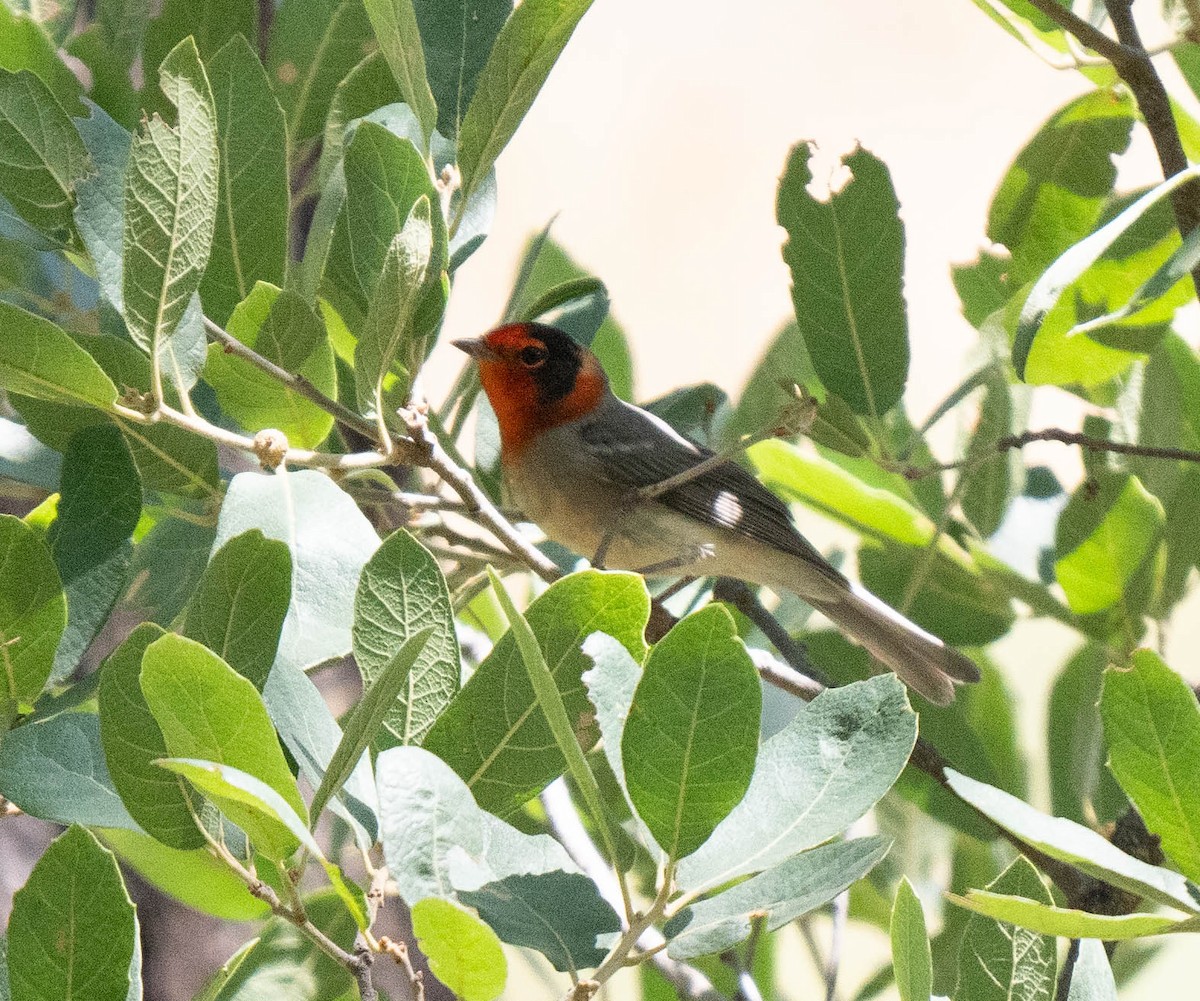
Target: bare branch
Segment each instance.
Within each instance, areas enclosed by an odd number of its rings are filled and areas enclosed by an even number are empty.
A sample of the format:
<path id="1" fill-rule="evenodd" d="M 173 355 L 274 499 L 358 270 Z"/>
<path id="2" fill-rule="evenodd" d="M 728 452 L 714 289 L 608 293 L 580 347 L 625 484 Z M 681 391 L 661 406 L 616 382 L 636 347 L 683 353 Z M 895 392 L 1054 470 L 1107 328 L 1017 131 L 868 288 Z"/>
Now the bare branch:
<path id="1" fill-rule="evenodd" d="M 999 453 L 1024 447 L 1035 442 L 1054 442 L 1082 447 L 1090 451 L 1166 460 L 1200 463 L 1200 451 L 1118 442 L 1057 428 L 1048 428 L 1000 437 L 994 444 L 995 451 Z M 949 462 L 920 467 L 902 466 L 896 470 L 907 479 L 916 480 L 991 459 L 991 452 L 983 456 L 971 456 Z"/>

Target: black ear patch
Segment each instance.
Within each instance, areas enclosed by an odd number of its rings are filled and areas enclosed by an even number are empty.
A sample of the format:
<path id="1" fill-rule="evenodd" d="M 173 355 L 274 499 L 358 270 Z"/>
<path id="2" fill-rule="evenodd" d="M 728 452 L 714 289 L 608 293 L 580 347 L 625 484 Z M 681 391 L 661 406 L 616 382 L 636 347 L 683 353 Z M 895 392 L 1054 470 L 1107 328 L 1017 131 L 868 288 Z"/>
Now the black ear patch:
<path id="1" fill-rule="evenodd" d="M 527 327 L 529 336 L 539 339 L 546 348 L 547 354 L 545 362 L 529 370 L 538 390 L 539 402 L 544 405 L 556 403 L 568 395 L 574 387 L 583 363 L 583 348 L 567 334 L 559 329 L 545 324 L 531 323 Z"/>

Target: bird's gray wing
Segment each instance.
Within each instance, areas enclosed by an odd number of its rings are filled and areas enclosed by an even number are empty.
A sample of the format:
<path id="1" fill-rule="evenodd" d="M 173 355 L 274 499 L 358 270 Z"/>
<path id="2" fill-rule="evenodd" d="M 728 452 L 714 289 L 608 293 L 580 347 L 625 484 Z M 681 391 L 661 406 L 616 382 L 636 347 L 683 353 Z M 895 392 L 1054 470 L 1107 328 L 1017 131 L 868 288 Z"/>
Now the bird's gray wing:
<path id="1" fill-rule="evenodd" d="M 737 533 L 795 555 L 818 567 L 822 572 L 844 584 L 845 580 L 795 528 L 786 505 L 736 462 L 727 461 L 657 497 L 659 503 L 702 522 L 718 524 Z M 672 428 L 648 412 L 613 398 L 592 420 L 581 423 L 578 434 L 608 480 L 631 490 L 651 486 L 684 472 L 715 453 L 678 435 Z"/>

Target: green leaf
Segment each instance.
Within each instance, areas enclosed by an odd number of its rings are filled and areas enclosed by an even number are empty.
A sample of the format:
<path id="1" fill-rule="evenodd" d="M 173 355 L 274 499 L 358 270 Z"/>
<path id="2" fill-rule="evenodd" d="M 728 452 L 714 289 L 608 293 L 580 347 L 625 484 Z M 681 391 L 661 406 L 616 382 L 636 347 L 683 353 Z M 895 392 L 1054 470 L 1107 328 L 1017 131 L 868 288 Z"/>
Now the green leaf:
<path id="1" fill-rule="evenodd" d="M 290 201 L 286 154 L 287 142 L 284 114 L 271 89 L 265 70 L 247 41 L 238 34 L 227 43 L 205 64 L 214 102 L 219 147 L 219 195 L 211 256 L 199 287 L 206 314 L 223 325 L 236 305 L 248 296 L 258 280 L 282 286 L 287 253 Z"/>
<path id="2" fill-rule="evenodd" d="M 901 1001 L 929 1001 L 932 990 L 932 970 L 929 940 L 927 936 L 924 914 L 920 901 L 908 880 L 905 876 L 898 885 L 891 915 L 890 934 L 895 980 Z"/>
<path id="3" fill-rule="evenodd" d="M 479 75 L 505 22 L 514 8 L 511 0 L 412 0 L 423 45 L 430 87 L 437 104 L 437 128 L 441 134 L 452 140 L 457 134 L 459 125 L 474 94 Z"/>
<path id="4" fill-rule="evenodd" d="M 686 908 L 667 924 L 668 954 L 679 961 L 721 952 L 748 938 L 757 915 L 767 931 L 773 931 L 808 912 L 827 903 L 872 869 L 888 852 L 891 844 L 885 838 L 874 837 L 830 844 L 804 852 L 724 892 Z"/>
<path id="5" fill-rule="evenodd" d="M 103 425 L 84 429 L 73 435 L 63 459 L 60 500 L 56 519 L 49 529 L 49 540 L 67 596 L 68 624 L 58 648 L 52 678 L 64 678 L 75 669 L 91 641 L 100 630 L 125 585 L 130 561 L 128 540 L 141 515 L 142 491 L 140 479 L 127 446 L 116 427 Z"/>
<path id="6" fill-rule="evenodd" d="M 362 0 L 285 0 L 276 11 L 267 53 L 267 68 L 277 97 L 287 115 L 287 130 L 293 149 L 322 134 L 327 109 L 331 109 L 335 90 L 365 56 L 372 40 L 371 28 Z"/>
<path id="7" fill-rule="evenodd" d="M 209 440 L 181 427 L 160 422 L 147 424 L 117 416 L 106 416 L 101 410 L 15 395 L 11 400 L 30 430 L 42 441 L 59 451 L 65 451 L 73 434 L 85 427 L 114 423 L 122 431 L 147 490 L 210 499 L 216 497 L 218 482 L 216 445 Z M 148 360 L 132 343 L 114 336 L 80 336 L 76 342 L 96 361 L 114 384 L 146 392 L 151 389 L 151 372 Z"/>
<path id="8" fill-rule="evenodd" d="M 999 923 L 980 916 L 973 916 L 968 922 L 960 944 L 957 985 L 953 996 L 974 1001 L 1052 1001 L 1055 989 L 1056 953 L 1054 938 Z M 1021 855 L 987 889 L 998 894 L 1019 894 L 1048 905 L 1052 903 L 1050 895 L 1032 865 Z"/>
<path id="9" fill-rule="evenodd" d="M 209 258 L 218 204 L 218 169 L 217 124 L 212 93 L 194 41 L 190 37 L 176 45 L 158 70 L 161 86 L 178 112 L 178 129 L 172 129 L 156 116 L 150 118 L 133 138 L 124 195 L 124 256 L 123 285 L 124 315 L 131 338 L 156 359 L 180 326 L 191 297 L 197 290 Z"/>
<path id="10" fill-rule="evenodd" d="M 381 752 L 376 763 L 384 857 L 402 898 L 410 906 L 430 897 L 453 899 L 457 891 L 471 891 L 514 875 L 557 871 L 578 872 L 560 844 L 548 835 L 527 835 L 478 808 L 466 784 L 441 759 L 419 747 L 398 747 Z"/>
<path id="11" fill-rule="evenodd" d="M 83 31 L 69 39 L 65 47 L 67 52 L 88 67 L 91 79 L 88 100 L 120 123 L 123 128 L 131 129 L 136 125 L 140 104 L 139 97 L 131 83 L 131 64 L 133 53 L 123 54 L 100 26 L 94 23 Z"/>
<path id="12" fill-rule="evenodd" d="M 1010 388 L 1006 379 L 996 368 L 986 382 L 987 388 L 982 402 L 978 421 L 967 446 L 965 456 L 971 464 L 963 474 L 966 484 L 961 493 L 961 503 L 963 512 L 982 537 L 987 538 L 998 530 L 1014 493 L 1013 460 L 1011 453 L 999 452 L 996 447 L 998 440 L 1012 433 L 1013 411 Z"/>
<path id="13" fill-rule="evenodd" d="M 395 78 L 404 102 L 412 109 L 420 124 L 424 141 L 427 145 L 437 120 L 438 110 L 426 76 L 426 65 L 420 32 L 412 0 L 364 0 L 366 10 L 382 50 Z"/>
<path id="14" fill-rule="evenodd" d="M 1118 1001 L 1117 988 L 1103 942 L 1096 940 L 1085 940 L 1080 943 L 1079 952 L 1073 970 L 1067 1001 Z"/>
<path id="15" fill-rule="evenodd" d="M 248 297 L 235 308 L 226 326 L 230 334 L 259 354 L 288 371 L 303 376 L 319 390 L 334 398 L 337 394 L 337 379 L 333 352 L 320 319 L 296 293 L 260 282 L 254 286 Z M 220 344 L 209 344 L 204 372 L 205 379 L 213 388 L 223 410 L 249 432 L 271 427 L 282 431 L 294 447 L 315 448 L 328 436 L 335 418 L 311 401 L 290 390 L 246 360 L 226 352 Z"/>
<path id="16" fill-rule="evenodd" d="M 907 761 L 916 737 L 916 717 L 909 707 L 903 686 L 893 675 L 887 674 L 865 681 L 826 691 L 800 709 L 790 724 L 763 744 L 749 789 L 743 799 L 697 852 L 679 864 L 679 885 L 692 892 L 710 889 L 742 875 L 775 867 L 796 854 L 834 837 L 863 815 L 891 787 Z"/>
<path id="17" fill-rule="evenodd" d="M 57 647 L 67 622 L 67 608 L 61 580 L 49 548 L 39 533 L 11 515 L 0 515 L 0 665 L 3 669 L 1 696 L 27 709 L 41 693 L 50 675 Z"/>
<path id="18" fill-rule="evenodd" d="M 8 972 L 13 1001 L 125 1001 L 129 987 L 129 970 L 137 939 L 135 912 L 112 853 L 103 848 L 89 831 L 73 825 L 52 843 L 35 867 L 24 887 L 15 894 L 8 930 Z"/>
<path id="19" fill-rule="evenodd" d="M 201 579 L 199 588 L 189 607 L 183 635 L 202 643 L 262 691 L 274 660 L 292 592 L 292 571 L 290 554 L 286 543 L 264 537 L 260 530 L 250 530 L 230 540 L 215 552 Z"/>
<path id="20" fill-rule="evenodd" d="M 129 452 L 116 428 L 107 425 L 84 429 L 73 437 L 64 458 L 58 515 L 50 530 L 49 537 L 64 582 L 69 584 L 78 574 L 101 563 L 132 535 L 141 514 L 142 496 L 140 480 Z"/>
<path id="21" fill-rule="evenodd" d="M 850 472 L 825 457 L 808 453 L 785 441 L 773 439 L 758 443 L 748 450 L 748 456 L 763 482 L 787 501 L 799 501 L 863 534 L 882 539 L 890 539 L 908 546 L 928 546 L 936 537 L 936 524 L 913 504 L 890 491 L 866 483 Z"/>
<path id="22" fill-rule="evenodd" d="M 461 171 L 463 197 L 469 198 L 486 176 L 526 115 L 580 20 L 591 6 L 591 0 L 525 0 L 505 23 L 478 78 L 475 92 L 461 121 L 458 136 L 459 166 Z"/>
<path id="23" fill-rule="evenodd" d="M 723 606 L 713 603 L 682 620 L 651 650 L 632 702 L 622 738 L 624 773 L 629 794 L 639 814 L 671 860 L 687 856 L 700 847 L 743 797 L 750 784 L 757 751 L 762 697 L 757 673 L 737 633 L 733 618 Z"/>
<path id="24" fill-rule="evenodd" d="M 886 165 L 864 149 L 857 149 L 844 160 L 854 179 L 823 202 L 806 190 L 813 178 L 809 162 L 815 149 L 807 142 L 792 147 L 777 194 L 776 219 L 789 235 L 782 252 L 792 276 L 792 297 L 798 325 L 814 368 L 825 387 L 845 400 L 853 411 L 876 420 L 900 400 L 907 377 L 909 355 L 906 313 L 902 290 L 904 230 L 898 215 L 898 203 Z"/>
<path id="25" fill-rule="evenodd" d="M 144 65 L 151 68 L 158 66 L 165 56 L 183 40 L 191 35 L 201 60 L 210 60 L 223 45 L 239 33 L 253 44 L 257 44 L 257 12 L 253 4 L 238 0 L 165 0 L 160 15 L 146 26 L 143 59 Z M 148 79 L 142 99 L 152 105 L 158 95 L 146 93 L 153 88 Z M 167 93 L 168 87 L 164 82 L 162 90 Z"/>
<path id="26" fill-rule="evenodd" d="M 358 762 L 373 740 L 436 627 L 430 625 L 415 632 L 399 649 L 374 680 L 365 689 L 356 708 L 346 724 L 342 739 L 330 760 L 323 778 L 313 797 L 311 811 L 314 823 L 332 796 L 350 778 Z"/>
<path id="27" fill-rule="evenodd" d="M 228 488 L 218 524 L 216 548 L 253 527 L 261 530 L 266 537 L 287 542 L 292 554 L 293 594 L 279 644 L 278 658 L 297 667 L 313 666 L 350 652 L 354 594 L 362 568 L 379 545 L 377 534 L 353 501 L 326 474 L 312 469 L 280 474 L 241 473 L 233 478 Z"/>
<path id="28" fill-rule="evenodd" d="M 1114 886 L 1191 913 L 1200 913 L 1200 905 L 1191 896 L 1184 877 L 1163 868 L 1147 864 L 1125 853 L 1094 831 L 1066 819 L 1048 817 L 1011 795 L 947 769 L 947 782 L 954 792 L 999 825 L 1053 858 L 1066 862 Z M 995 892 L 1032 896 L 1020 890 L 991 886 Z"/>
<path id="29" fill-rule="evenodd" d="M 75 184 L 92 171 L 87 151 L 67 114 L 41 78 L 25 68 L 16 73 L 0 68 L 0 192 L 27 223 L 56 244 L 64 247 L 76 243 L 73 216 Z"/>
<path id="30" fill-rule="evenodd" d="M 255 938 L 247 942 L 233 954 L 205 985 L 203 989 L 193 997 L 193 1001 L 216 1001 L 222 990 L 226 987 L 242 965 L 247 956 L 255 947 L 261 939 Z"/>
<path id="31" fill-rule="evenodd" d="M 95 173 L 79 181 L 75 186 L 76 206 L 74 215 L 76 227 L 94 265 L 101 293 L 117 311 L 123 310 L 123 260 L 124 186 L 132 140 L 129 133 L 98 107 L 93 107 L 89 118 L 75 118 L 75 125 L 95 167 Z"/>
<path id="32" fill-rule="evenodd" d="M 165 627 L 173 623 L 191 597 L 207 564 L 213 545 L 215 525 L 198 525 L 182 518 L 164 517 L 135 546 L 130 576 L 140 583 L 126 594 L 124 601 L 142 617 Z"/>
<path id="33" fill-rule="evenodd" d="M 116 400 L 116 387 L 95 360 L 55 323 L 0 300 L 0 326 L 5 332 L 0 341 L 0 386 L 10 391 L 46 400 L 86 404 L 107 410 Z"/>
<path id="34" fill-rule="evenodd" d="M 343 737 L 342 730 L 315 684 L 297 665 L 277 661 L 271 671 L 262 694 L 269 714 L 284 744 L 312 788 L 318 788 Z M 377 800 L 374 777 L 369 756 L 359 758 L 351 775 L 336 793 L 329 807 L 351 826 L 360 847 L 366 852 L 378 839 Z"/>
<path id="35" fill-rule="evenodd" d="M 393 239 L 384 258 L 381 272 L 354 355 L 355 380 L 360 410 L 383 415 L 389 410 L 384 395 L 385 380 L 394 365 L 404 373 L 394 389 L 394 399 L 407 404 L 413 382 L 431 347 L 427 329 L 419 329 L 417 322 L 433 254 L 433 234 L 428 197 L 420 195 L 401 230 Z"/>
<path id="36" fill-rule="evenodd" d="M 474 914 L 449 901 L 432 898 L 419 902 L 412 910 L 412 923 L 418 946 L 427 959 L 432 973 L 461 1001 L 492 1001 L 503 992 L 507 977 L 507 962 L 497 935 Z"/>
<path id="37" fill-rule="evenodd" d="M 504 943 L 534 949 L 543 954 L 557 970 L 565 972 L 600 966 L 607 952 L 596 945 L 597 936 L 621 932 L 621 920 L 614 910 L 600 895 L 595 884 L 587 876 L 577 873 L 551 872 L 541 874 L 515 875 L 459 896 L 463 904 L 474 909 Z"/>
<path id="38" fill-rule="evenodd" d="M 353 268 L 358 284 L 371 300 L 374 295 L 396 236 L 402 232 L 423 195 L 432 207 L 441 204 L 427 164 L 412 142 L 371 121 L 364 121 L 357 128 L 345 154 L 346 216 Z M 429 216 L 433 248 L 427 268 L 431 276 L 440 274 L 445 261 L 446 234 L 440 211 Z"/>
<path id="39" fill-rule="evenodd" d="M 144 653 L 140 683 L 148 705 L 158 723 L 171 757 L 199 759 L 227 765 L 245 772 L 269 786 L 306 822 L 307 813 L 265 708 L 255 687 L 210 651 L 194 641 L 170 633 L 151 643 Z M 248 831 L 246 809 L 225 801 L 219 804 L 231 821 Z"/>
<path id="40" fill-rule="evenodd" d="M 138 831 L 109 828 L 100 833 L 104 843 L 114 851 L 125 865 L 132 867 L 144 879 L 175 900 L 203 913 L 229 921 L 259 920 L 269 915 L 269 908 L 264 902 L 252 896 L 240 878 L 205 848 L 182 850 L 170 847 Z M 156 769 L 166 778 L 166 773 Z"/>
<path id="41" fill-rule="evenodd" d="M 1100 709 L 1109 753 L 1109 767 L 1144 819 L 1148 828 L 1161 838 L 1162 848 L 1183 874 L 1195 881 L 1200 878 L 1200 793 L 1194 780 L 1200 769 L 1200 707 L 1190 686 L 1152 651 L 1145 648 L 1133 654 L 1131 670 L 1108 669 L 1105 673 Z"/>
<path id="42" fill-rule="evenodd" d="M 1073 336 L 1100 330 L 1134 315 L 1170 294 L 1180 281 L 1185 280 L 1200 261 L 1200 236 L 1194 232 L 1189 234 L 1154 273 L 1140 285 L 1119 308 L 1077 324 L 1066 335 Z"/>
<path id="43" fill-rule="evenodd" d="M 1168 333 L 1154 348 L 1145 367 L 1140 407 L 1137 417 L 1137 441 L 1139 445 L 1200 450 L 1200 359 L 1190 345 L 1175 333 Z M 1154 458 L 1130 457 L 1130 469 L 1152 493 L 1175 508 L 1188 499 L 1181 486 L 1182 477 L 1196 474 L 1195 466 Z M 1168 519 L 1167 531 L 1169 536 L 1173 527 Z M 1195 521 L 1184 516 L 1184 524 Z"/>
<path id="44" fill-rule="evenodd" d="M 42 80 L 68 115 L 74 115 L 82 110 L 79 99 L 82 89 L 79 81 L 58 55 L 55 43 L 32 17 L 9 10 L 10 5 L 0 4 L 0 38 L 5 41 L 0 47 L 0 68 L 13 72 L 29 69 Z M 74 5 L 68 3 L 60 6 L 65 9 Z"/>
<path id="45" fill-rule="evenodd" d="M 1163 508 L 1158 499 L 1148 493 L 1136 477 L 1106 470 L 1078 489 L 1060 516 L 1057 528 L 1055 574 L 1073 611 L 1087 613 L 1101 611 L 1118 603 L 1141 566 L 1157 546 L 1164 519 Z"/>
<path id="46" fill-rule="evenodd" d="M 1174 931 L 1192 930 L 1193 921 L 1159 915 L 1139 913 L 1116 915 L 1095 914 L 1081 910 L 1058 907 L 1044 901 L 988 891 L 970 890 L 966 897 L 949 893 L 949 899 L 957 905 L 975 913 L 1043 935 L 1071 938 L 1093 937 L 1110 941 L 1122 941 Z"/>
<path id="47" fill-rule="evenodd" d="M 1092 232 L 1116 178 L 1114 158 L 1127 150 L 1137 110 L 1130 95 L 1110 89 L 1099 89 L 1074 100 L 1055 113 L 1018 156 L 1000 184 L 989 213 L 988 238 L 1007 247 L 1012 255 L 1008 269 L 1010 287 L 1017 288 L 1040 276 L 1060 254 Z"/>
<path id="48" fill-rule="evenodd" d="M 516 810 L 562 772 L 565 764 L 535 697 L 512 631 L 502 638 L 430 730 L 423 745 L 448 763 L 467 783 L 481 807 L 503 815 Z M 570 719 L 578 727 L 591 712 L 580 677 L 588 662 L 580 647 L 586 637 L 597 631 L 612 635 L 640 660 L 644 649 L 643 630 L 649 614 L 649 599 L 642 579 L 636 575 L 587 571 L 557 581 L 529 606 L 524 615 L 537 638 L 560 691 Z"/>
<path id="49" fill-rule="evenodd" d="M 400 744 L 420 743 L 458 689 L 461 669 L 459 652 L 448 588 L 435 558 L 415 539 L 401 528 L 388 537 L 363 568 L 354 602 L 353 651 L 365 686 L 373 686 L 404 645 L 427 626 L 432 631 L 406 678 L 404 686 L 395 696 L 383 725 Z"/>
<path id="50" fill-rule="evenodd" d="M 1159 202 L 1180 186 L 1200 176 L 1200 167 L 1189 167 L 1153 188 L 1101 228 L 1085 236 L 1067 249 L 1041 274 L 1020 311 L 1013 347 L 1013 363 L 1018 376 L 1027 379 L 1026 366 L 1035 347 L 1035 340 L 1052 312 L 1056 312 L 1064 292 L 1084 274 L 1116 241 L 1136 224 Z M 1039 372 L 1037 381 L 1050 381 Z M 1084 232 L 1090 232 L 1090 222 Z"/>
<path id="51" fill-rule="evenodd" d="M 908 602 L 907 614 L 915 623 L 953 646 L 985 645 L 1007 634 L 1014 620 L 1010 597 L 993 581 L 962 559 L 954 559 L 944 551 L 891 544 L 880 545 L 868 542 L 858 549 L 859 575 L 864 586 L 894 608 L 905 604 L 912 581 L 917 580 L 922 584 Z"/>
<path id="52" fill-rule="evenodd" d="M 182 850 L 198 848 L 206 843 L 193 818 L 193 807 L 186 793 L 175 780 L 152 763 L 168 754 L 166 743 L 143 695 L 139 682 L 143 655 L 149 645 L 164 634 L 161 628 L 152 624 L 142 624 L 105 661 L 101 669 L 99 694 L 100 735 L 109 772 L 126 808 L 145 832 L 167 845 Z"/>
<path id="53" fill-rule="evenodd" d="M 100 726 L 96 714 L 83 712 L 63 712 L 42 722 L 24 724 L 7 732 L 0 744 L 0 795 L 14 803 L 31 816 L 64 824 L 79 823 L 93 827 L 136 829 L 136 825 L 119 798 L 106 767 L 100 739 Z"/>
<path id="54" fill-rule="evenodd" d="M 238 826 L 244 830 L 258 852 L 275 861 L 287 859 L 302 843 L 318 858 L 322 857 L 321 851 L 309 833 L 306 825 L 282 796 L 265 783 L 237 768 L 205 760 L 167 757 L 157 759 L 155 763 L 161 768 L 185 778 L 203 795 L 217 805 L 226 816 L 236 817 Z"/>
<path id="55" fill-rule="evenodd" d="M 622 644 L 604 633 L 594 633 L 586 639 L 582 647 L 584 653 L 594 665 L 582 675 L 591 703 L 595 709 L 596 721 L 602 740 L 602 750 L 638 827 L 639 838 L 655 859 L 662 859 L 662 850 L 634 808 L 629 798 L 622 754 L 623 733 L 637 686 L 642 674 L 642 667 Z"/>
<path id="56" fill-rule="evenodd" d="M 1051 691 L 1047 722 L 1047 743 L 1052 813 L 1086 825 L 1090 818 L 1114 822 L 1128 805 L 1123 794 L 1103 762 L 1105 743 L 1098 705 L 1103 674 L 1108 661 L 1107 649 L 1097 643 L 1089 643 L 1074 653 L 1060 672 Z"/>

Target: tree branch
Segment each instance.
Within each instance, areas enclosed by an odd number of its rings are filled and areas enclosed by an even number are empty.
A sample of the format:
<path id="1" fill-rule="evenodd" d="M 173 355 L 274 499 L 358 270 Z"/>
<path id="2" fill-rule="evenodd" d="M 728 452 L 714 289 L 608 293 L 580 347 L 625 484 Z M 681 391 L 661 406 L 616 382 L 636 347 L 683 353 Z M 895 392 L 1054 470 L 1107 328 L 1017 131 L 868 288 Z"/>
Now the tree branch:
<path id="1" fill-rule="evenodd" d="M 1134 97 L 1150 134 L 1165 178 L 1169 178 L 1187 168 L 1187 160 L 1171 108 L 1168 94 L 1141 39 L 1132 11 L 1132 0 L 1104 0 L 1104 5 L 1117 37 L 1116 41 L 1075 14 L 1058 0 L 1029 0 L 1032 5 L 1084 45 L 1109 60 Z M 1186 237 L 1200 224 L 1200 186 L 1194 180 L 1172 192 L 1171 201 L 1179 232 Z M 1200 297 L 1200 264 L 1191 271 L 1195 287 Z"/>
<path id="2" fill-rule="evenodd" d="M 1133 53 L 1127 52 L 1123 45 L 1075 14 L 1058 0 L 1029 0 L 1030 4 L 1086 46 L 1105 58 L 1115 66 L 1133 57 Z"/>
<path id="3" fill-rule="evenodd" d="M 1105 0 L 1105 6 L 1123 51 L 1129 54 L 1120 63 L 1114 62 L 1114 66 L 1134 96 L 1152 139 L 1164 178 L 1169 178 L 1188 168 L 1188 163 L 1166 90 L 1141 39 L 1132 11 L 1132 0 Z M 1194 180 L 1174 190 L 1170 197 L 1179 231 L 1184 238 L 1200 225 L 1200 187 Z M 1192 270 L 1193 283 L 1200 297 L 1200 264 Z"/>
<path id="4" fill-rule="evenodd" d="M 1053 442 L 1081 447 L 1091 451 L 1136 456 L 1157 459 L 1200 463 L 1200 451 L 1117 442 L 1059 428 L 1048 428 L 1005 436 L 996 440 L 994 447 L 997 453 L 1023 448 L 1033 442 Z M 978 462 L 987 461 L 993 457 L 990 452 L 981 457 L 977 455 L 927 466 L 901 466 L 897 471 L 907 479 L 916 480 Z"/>

